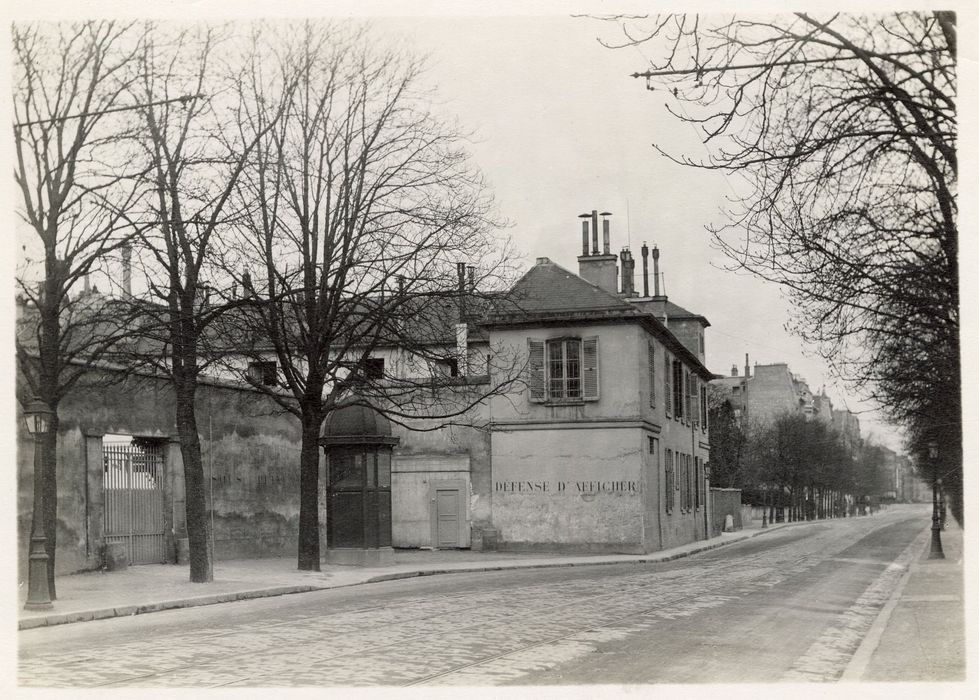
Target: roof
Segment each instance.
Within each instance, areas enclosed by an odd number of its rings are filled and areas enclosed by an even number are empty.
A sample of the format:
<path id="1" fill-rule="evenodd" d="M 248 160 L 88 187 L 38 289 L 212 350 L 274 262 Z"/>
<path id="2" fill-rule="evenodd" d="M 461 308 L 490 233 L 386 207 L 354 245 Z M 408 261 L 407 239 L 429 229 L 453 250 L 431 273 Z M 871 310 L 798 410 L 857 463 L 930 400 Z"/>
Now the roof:
<path id="1" fill-rule="evenodd" d="M 706 327 L 711 325 L 707 319 L 702 315 L 691 312 L 676 304 L 664 297 L 652 297 L 654 298 L 630 299 L 628 302 L 648 313 L 654 313 L 657 317 L 666 318 L 670 320 L 695 320 L 699 321 Z"/>
<path id="2" fill-rule="evenodd" d="M 329 413 L 325 420 L 321 433 L 320 443 L 327 446 L 359 444 L 396 444 L 399 438 L 393 438 L 390 421 L 382 414 L 374 409 L 358 396 L 350 396 L 342 404 Z"/>
<path id="3" fill-rule="evenodd" d="M 490 310 L 486 318 L 487 324 L 492 325 L 497 322 L 505 322 L 515 317 L 524 318 L 546 316 L 566 316 L 578 314 L 607 316 L 612 315 L 618 316 L 623 315 L 635 316 L 642 315 L 641 311 L 619 297 L 587 281 L 546 258 L 539 258 L 537 264 L 515 283 L 510 293 Z"/>
<path id="4" fill-rule="evenodd" d="M 559 323 L 634 322 L 642 326 L 659 340 L 677 356 L 682 358 L 705 379 L 712 379 L 716 376 L 705 367 L 696 355 L 683 345 L 654 314 L 643 311 L 635 305 L 587 281 L 546 258 L 539 258 L 538 263 L 521 278 L 506 297 L 498 301 L 482 322 L 488 327 L 539 325 L 543 323 Z"/>

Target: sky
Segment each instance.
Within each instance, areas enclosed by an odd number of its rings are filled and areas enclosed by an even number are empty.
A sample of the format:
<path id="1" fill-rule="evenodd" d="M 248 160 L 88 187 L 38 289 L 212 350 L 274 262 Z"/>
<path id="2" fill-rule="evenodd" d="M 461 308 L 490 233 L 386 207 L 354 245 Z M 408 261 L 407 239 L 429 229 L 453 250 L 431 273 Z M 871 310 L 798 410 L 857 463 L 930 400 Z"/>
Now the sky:
<path id="1" fill-rule="evenodd" d="M 658 155 L 650 144 L 696 159 L 707 154 L 695 127 L 678 121 L 666 111 L 667 93 L 646 90 L 644 82 L 628 75 L 647 66 L 648 46 L 611 50 L 600 46 L 596 37 L 614 37 L 614 27 L 590 18 L 574 18 L 559 4 L 470 3 L 465 6 L 427 3 L 409 6 L 389 3 L 297 3 L 282 7 L 249 2 L 227 3 L 172 0 L 160 4 L 153 12 L 182 18 L 194 13 L 202 17 L 265 16 L 284 13 L 295 16 L 336 12 L 370 19 L 377 35 L 428 57 L 428 69 L 423 79 L 433 88 L 438 110 L 472 132 L 471 153 L 495 196 L 499 213 L 513 224 L 510 231 L 525 268 L 544 256 L 576 273 L 581 231 L 578 215 L 595 209 L 612 212 L 612 247 L 615 252 L 629 244 L 637 257 L 642 242 L 659 245 L 666 292 L 674 303 L 707 317 L 706 364 L 715 373 L 728 375 L 733 364 L 743 369 L 746 353 L 751 364 L 787 363 L 817 394 L 823 387 L 835 406 L 858 413 L 864 434 L 900 451 L 900 433 L 832 376 L 823 362 L 783 328 L 792 310 L 776 286 L 723 270 L 727 259 L 711 245 L 707 224 L 723 222 L 721 209 L 736 187 L 720 173 L 681 167 Z M 15 3 L 15 15 L 59 20 L 69 11 L 49 2 Z M 138 4 L 106 1 L 97 5 L 99 14 L 121 12 L 132 14 Z M 578 9 L 608 12 L 609 3 L 578 4 Z M 73 5 L 72 13 L 92 13 L 95 5 Z"/>
<path id="2" fill-rule="evenodd" d="M 783 328 L 791 309 L 776 286 L 724 270 L 726 258 L 711 246 L 707 224 L 723 222 L 724 199 L 735 194 L 724 174 L 679 166 L 656 153 L 651 144 L 697 159 L 707 154 L 694 126 L 677 121 L 664 107 L 670 96 L 660 91 L 649 91 L 629 74 L 645 68 L 650 47 L 611 50 L 601 46 L 595 37 L 614 37 L 614 26 L 588 18 L 550 17 L 449 18 L 432 17 L 374 21 L 377 30 L 406 39 L 429 58 L 427 77 L 436 89 L 441 108 L 475 133 L 470 151 L 494 191 L 499 211 L 512 222 L 511 234 L 527 266 L 542 255 L 576 273 L 581 240 L 579 214 L 595 209 L 612 212 L 612 251 L 630 245 L 636 257 L 643 242 L 659 246 L 666 291 L 673 302 L 710 320 L 706 336 L 706 364 L 714 373 L 728 375 L 735 364 L 742 373 L 747 353 L 750 364 L 786 363 L 817 393 L 824 387 L 836 408 L 846 408 L 859 414 L 864 437 L 870 434 L 893 449 L 901 449 L 900 434 L 830 375 L 824 363 Z"/>

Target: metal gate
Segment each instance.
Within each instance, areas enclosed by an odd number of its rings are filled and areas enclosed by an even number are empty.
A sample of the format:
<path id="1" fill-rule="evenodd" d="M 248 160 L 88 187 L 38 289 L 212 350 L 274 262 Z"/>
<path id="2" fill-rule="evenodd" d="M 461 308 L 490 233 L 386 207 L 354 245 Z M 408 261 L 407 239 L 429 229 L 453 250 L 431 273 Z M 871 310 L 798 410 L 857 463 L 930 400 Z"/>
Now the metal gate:
<path id="1" fill-rule="evenodd" d="M 165 563 L 163 467 L 163 447 L 152 445 L 118 444 L 103 444 L 104 482 L 104 543 L 125 543 L 130 564 Z"/>

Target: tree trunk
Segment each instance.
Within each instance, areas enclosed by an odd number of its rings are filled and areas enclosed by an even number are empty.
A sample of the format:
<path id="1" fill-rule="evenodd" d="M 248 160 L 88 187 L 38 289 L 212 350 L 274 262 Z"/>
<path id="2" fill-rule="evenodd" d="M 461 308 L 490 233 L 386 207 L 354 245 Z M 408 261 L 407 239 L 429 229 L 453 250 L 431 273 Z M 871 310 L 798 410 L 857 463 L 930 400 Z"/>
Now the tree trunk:
<path id="1" fill-rule="evenodd" d="M 300 460 L 300 502 L 298 552 L 298 569 L 306 571 L 320 571 L 320 547 L 318 510 L 319 472 L 319 438 L 321 422 L 319 407 L 308 410 L 304 405 L 302 419 L 302 438 Z"/>
<path id="2" fill-rule="evenodd" d="M 212 537 L 207 519 L 206 495 L 200 441 L 197 426 L 195 408 L 196 380 L 184 378 L 176 382 L 176 411 L 177 427 L 184 469 L 185 493 L 185 509 L 189 546 L 190 568 L 190 581 L 194 583 L 205 583 L 213 580 L 213 571 L 210 542 Z"/>

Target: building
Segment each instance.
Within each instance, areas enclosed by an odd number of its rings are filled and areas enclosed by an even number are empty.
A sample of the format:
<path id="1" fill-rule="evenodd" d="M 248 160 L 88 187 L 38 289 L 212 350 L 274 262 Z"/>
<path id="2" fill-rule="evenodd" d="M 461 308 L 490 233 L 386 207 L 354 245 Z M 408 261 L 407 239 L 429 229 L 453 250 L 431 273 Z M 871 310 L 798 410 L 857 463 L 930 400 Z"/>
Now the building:
<path id="1" fill-rule="evenodd" d="M 390 522 L 390 544 L 395 547 L 462 547 L 553 551 L 652 552 L 710 536 L 706 386 L 713 376 L 704 365 L 706 319 L 673 303 L 659 291 L 659 251 L 653 247 L 653 294 L 649 293 L 648 247 L 642 246 L 642 295 L 633 286 L 635 263 L 628 248 L 612 255 L 607 218 L 599 250 L 597 212 L 586 219 L 577 275 L 542 257 L 509 291 L 490 306 L 467 305 L 461 287 L 458 308 L 445 308 L 442 333 L 431 339 L 434 351 L 422 358 L 394 345 L 376 347 L 363 368 L 384 377 L 437 377 L 442 397 L 484 391 L 504 381 L 494 357 L 506 353 L 525 369 L 516 387 L 475 406 L 455 425 L 437 427 L 434 421 L 391 425 L 382 445 L 390 445 Z M 96 567 L 107 544 L 136 538 L 114 530 L 106 503 L 132 503 L 144 496 L 134 487 L 153 481 L 153 504 L 147 516 L 159 544 L 147 561 L 175 561 L 186 532 L 182 511 L 182 457 L 175 438 L 170 390 L 163 378 L 145 376 L 79 393 L 63 404 L 61 459 L 83 462 L 84 470 L 64 469 L 60 480 L 59 572 Z M 207 378 L 200 395 L 208 508 L 217 558 L 284 555 L 293 552 L 298 522 L 298 426 L 253 388 L 226 377 Z M 22 434 L 19 455 L 21 532 L 30 519 L 30 441 Z M 324 456 L 320 478 L 320 518 L 324 546 L 331 516 L 331 471 L 341 468 Z M 275 382 L 276 367 L 243 362 L 236 371 L 251 373 L 253 381 Z M 109 435 L 133 444 L 124 454 L 109 442 Z M 128 482 L 113 476 L 126 468 L 140 473 Z M 153 401 L 141 400 L 151 385 Z"/>

